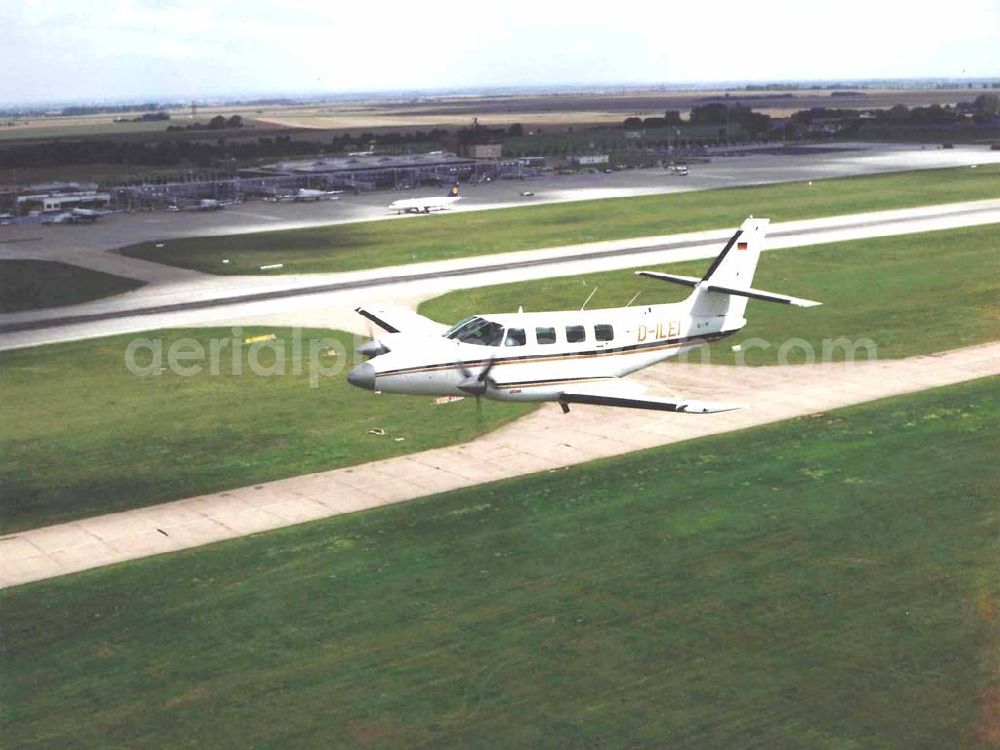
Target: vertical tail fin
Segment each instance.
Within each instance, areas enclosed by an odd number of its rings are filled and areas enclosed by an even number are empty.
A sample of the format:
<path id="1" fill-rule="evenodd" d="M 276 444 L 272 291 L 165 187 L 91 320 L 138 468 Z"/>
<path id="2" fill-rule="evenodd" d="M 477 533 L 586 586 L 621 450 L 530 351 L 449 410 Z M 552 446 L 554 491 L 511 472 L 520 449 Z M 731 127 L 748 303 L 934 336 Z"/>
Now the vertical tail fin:
<path id="1" fill-rule="evenodd" d="M 742 320 L 747 304 L 747 298 L 709 290 L 708 285 L 735 288 L 750 288 L 752 283 L 770 219 L 756 219 L 751 217 L 745 220 L 704 275 L 701 287 L 692 294 L 692 315 L 721 315 Z"/>
<path id="2" fill-rule="evenodd" d="M 703 277 L 703 281 L 721 286 L 736 287 L 750 287 L 756 268 L 770 219 L 760 219 L 748 218 L 731 238 Z"/>

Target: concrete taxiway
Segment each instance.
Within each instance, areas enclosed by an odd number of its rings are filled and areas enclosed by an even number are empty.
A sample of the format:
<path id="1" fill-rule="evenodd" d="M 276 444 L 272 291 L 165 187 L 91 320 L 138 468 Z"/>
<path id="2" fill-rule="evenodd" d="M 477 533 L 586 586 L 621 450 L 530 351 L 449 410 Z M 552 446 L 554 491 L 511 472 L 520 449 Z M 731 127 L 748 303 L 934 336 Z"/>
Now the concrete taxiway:
<path id="1" fill-rule="evenodd" d="M 352 467 L 291 478 L 8 535 L 0 538 L 0 587 L 6 587 L 200 545 L 339 514 L 363 510 L 510 477 L 563 468 L 591 460 L 824 411 L 852 404 L 1000 374 L 1000 342 L 933 355 L 863 363 L 761 367 L 705 366 L 667 362 L 642 372 L 637 378 L 660 392 L 681 392 L 688 396 L 750 404 L 748 409 L 708 415 L 685 415 L 577 405 L 568 416 L 549 403 L 522 420 L 468 443 Z M 461 408 L 461 404 L 447 403 L 439 408 Z M 392 439 L 364 435 L 358 439 Z"/>

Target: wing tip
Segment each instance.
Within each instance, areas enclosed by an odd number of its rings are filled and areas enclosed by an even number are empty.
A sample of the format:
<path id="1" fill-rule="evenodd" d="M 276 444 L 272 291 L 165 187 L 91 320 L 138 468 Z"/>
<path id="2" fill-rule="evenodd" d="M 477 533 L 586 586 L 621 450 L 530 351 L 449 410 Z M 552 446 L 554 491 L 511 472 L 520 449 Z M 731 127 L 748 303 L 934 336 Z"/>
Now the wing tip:
<path id="1" fill-rule="evenodd" d="M 677 409 L 685 413 L 702 414 L 719 413 L 746 408 L 747 404 L 723 403 L 701 402 L 690 402 L 682 409 Z"/>

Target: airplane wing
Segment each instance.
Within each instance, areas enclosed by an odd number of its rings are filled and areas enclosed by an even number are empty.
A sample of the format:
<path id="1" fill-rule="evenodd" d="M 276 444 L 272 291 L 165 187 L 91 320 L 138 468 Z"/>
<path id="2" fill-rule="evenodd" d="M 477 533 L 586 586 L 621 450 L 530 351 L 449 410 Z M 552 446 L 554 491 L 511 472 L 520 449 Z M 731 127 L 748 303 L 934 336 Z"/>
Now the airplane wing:
<path id="1" fill-rule="evenodd" d="M 563 392 L 558 401 L 567 410 L 569 404 L 575 403 L 580 404 L 610 406 L 699 414 L 720 412 L 743 408 L 742 404 L 711 402 L 673 397 L 664 397 L 646 394 L 644 387 L 637 382 L 617 378 L 609 380 L 575 386 Z"/>
<path id="2" fill-rule="evenodd" d="M 448 326 L 438 323 L 407 308 L 399 306 L 371 306 L 356 308 L 355 311 L 389 333 L 395 333 L 403 331 L 410 333 L 422 333 L 432 335 L 439 335 L 447 330 Z"/>

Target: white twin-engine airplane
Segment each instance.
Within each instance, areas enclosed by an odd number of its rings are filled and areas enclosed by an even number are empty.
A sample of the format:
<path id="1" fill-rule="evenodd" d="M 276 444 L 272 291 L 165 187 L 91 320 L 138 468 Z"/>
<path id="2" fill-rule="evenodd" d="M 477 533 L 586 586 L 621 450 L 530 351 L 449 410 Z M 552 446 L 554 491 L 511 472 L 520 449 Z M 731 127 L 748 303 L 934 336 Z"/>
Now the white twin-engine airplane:
<path id="1" fill-rule="evenodd" d="M 388 208 L 399 213 L 428 213 L 433 210 L 446 210 L 462 198 L 459 194 L 459 187 L 455 183 L 445 196 L 401 199 L 391 203 Z"/>
<path id="2" fill-rule="evenodd" d="M 352 385 L 381 392 L 434 396 L 474 395 L 501 401 L 557 401 L 566 413 L 570 404 L 589 404 L 692 413 L 709 413 L 741 408 L 738 404 L 705 402 L 646 394 L 642 385 L 622 377 L 668 358 L 736 333 L 746 325 L 745 312 L 748 298 L 809 308 L 821 303 L 754 289 L 751 285 L 769 220 L 748 218 L 731 238 L 701 279 L 642 270 L 639 275 L 688 286 L 693 292 L 679 303 L 593 310 L 481 315 L 470 317 L 449 328 L 403 308 L 360 308 L 356 311 L 388 332 L 359 347 L 358 352 L 372 359 L 353 368 L 347 378 Z"/>

